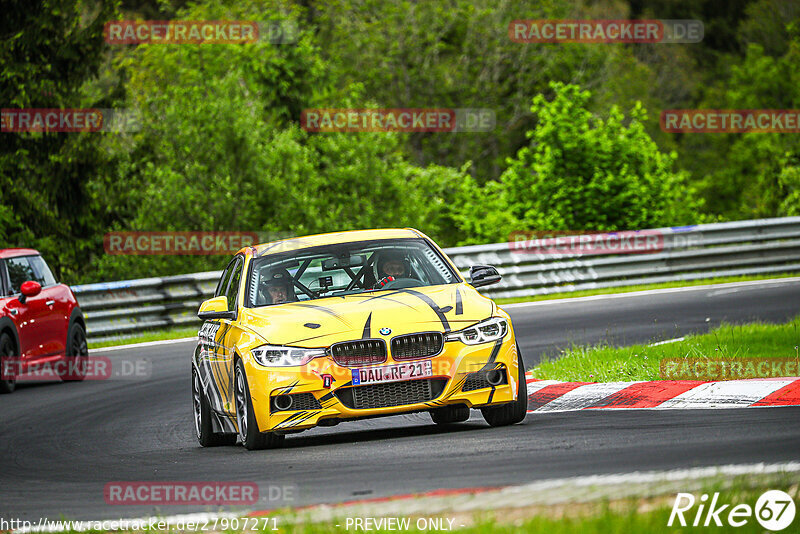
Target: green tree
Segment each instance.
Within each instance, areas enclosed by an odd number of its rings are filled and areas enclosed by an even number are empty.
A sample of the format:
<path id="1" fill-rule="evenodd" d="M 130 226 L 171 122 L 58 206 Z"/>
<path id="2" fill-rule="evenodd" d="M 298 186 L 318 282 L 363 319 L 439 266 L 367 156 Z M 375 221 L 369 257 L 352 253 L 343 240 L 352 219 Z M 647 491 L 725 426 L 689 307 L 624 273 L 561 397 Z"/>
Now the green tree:
<path id="1" fill-rule="evenodd" d="M 529 133 L 530 145 L 519 151 L 502 176 L 503 196 L 511 214 L 526 229 L 611 231 L 615 230 L 648 228 L 693 221 L 697 202 L 685 185 L 685 173 L 673 171 L 675 154 L 663 154 L 644 130 L 645 110 L 639 105 L 635 106 L 627 120 L 618 108 L 612 107 L 606 119 L 596 117 L 586 108 L 591 94 L 573 85 L 551 83 L 555 97 L 549 101 L 542 95 L 535 96 L 531 110 L 539 118 L 536 127 Z"/>
<path id="2" fill-rule="evenodd" d="M 1 133 L 0 138 L 0 247 L 26 246 L 39 248 L 61 277 L 69 281 L 84 262 L 90 238 L 104 223 L 103 213 L 93 205 L 86 177 L 106 173 L 108 160 L 100 147 L 103 133 Z M 104 57 L 103 26 L 116 12 L 116 2 L 52 0 L 7 0 L 3 4 L 0 26 L 0 104 L 5 108 L 56 108 L 107 107 L 108 99 L 87 100 L 81 92 L 82 85 L 96 75 Z"/>
<path id="3" fill-rule="evenodd" d="M 116 224 L 114 230 L 164 231 L 168 230 L 288 232 L 296 235 L 371 227 L 414 226 L 446 241 L 451 230 L 445 209 L 451 184 L 459 179 L 457 170 L 434 165 L 420 167 L 410 163 L 402 148 L 407 136 L 383 133 L 307 133 L 297 125 L 301 110 L 308 107 L 356 107 L 362 100 L 358 83 L 331 102 L 330 65 L 322 59 L 312 31 L 302 31 L 292 47 L 261 42 L 242 45 L 143 45 L 120 57 L 119 66 L 126 73 L 129 104 L 141 112 L 143 129 L 130 137 L 131 146 L 121 143 L 114 148 L 122 153 L 115 182 L 96 189 L 111 205 L 132 207 Z M 103 256 L 97 259 L 94 275 L 112 279 L 123 271 L 126 277 L 169 274 L 218 268 L 222 260 L 211 257 L 137 257 Z M 293 20 L 297 13 L 265 9 L 263 2 L 239 3 L 232 7 L 206 2 L 179 11 L 178 16 L 185 19 L 264 19 L 267 10 L 279 20 Z"/>

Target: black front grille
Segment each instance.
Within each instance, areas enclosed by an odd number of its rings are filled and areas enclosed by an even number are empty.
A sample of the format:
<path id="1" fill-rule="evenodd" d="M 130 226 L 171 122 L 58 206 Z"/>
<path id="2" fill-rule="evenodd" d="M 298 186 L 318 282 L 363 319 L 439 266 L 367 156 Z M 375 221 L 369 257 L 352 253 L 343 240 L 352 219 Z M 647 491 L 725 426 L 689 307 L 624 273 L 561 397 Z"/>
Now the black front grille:
<path id="1" fill-rule="evenodd" d="M 386 347 L 385 341 L 381 339 L 362 339 L 362 340 L 342 342 L 332 345 L 330 349 L 331 355 L 336 363 L 343 366 L 357 366 L 379 364 L 385 362 L 387 358 Z"/>
<path id="2" fill-rule="evenodd" d="M 492 386 L 487 377 L 488 373 L 499 373 L 499 382 L 494 386 L 508 384 L 505 368 L 501 368 L 493 371 L 482 371 L 471 373 L 469 374 L 462 388 L 462 391 L 466 392 L 480 389 L 492 387 Z"/>
<path id="3" fill-rule="evenodd" d="M 276 406 L 276 397 L 272 397 L 271 407 L 273 412 L 286 411 L 313 410 L 320 410 L 322 408 L 318 400 L 310 393 L 300 393 L 294 394 L 285 395 L 292 398 L 292 403 L 290 407 L 281 409 Z"/>
<path id="4" fill-rule="evenodd" d="M 441 395 L 448 379 L 419 379 L 414 380 L 375 384 L 360 386 L 341 388 L 335 392 L 338 399 L 347 407 L 353 409 L 366 409 L 392 407 L 418 403 L 432 400 Z"/>
<path id="5" fill-rule="evenodd" d="M 443 334 L 438 332 L 426 332 L 399 336 L 392 339 L 391 344 L 392 357 L 396 360 L 406 360 L 430 357 L 435 355 L 442 351 L 444 341 Z"/>

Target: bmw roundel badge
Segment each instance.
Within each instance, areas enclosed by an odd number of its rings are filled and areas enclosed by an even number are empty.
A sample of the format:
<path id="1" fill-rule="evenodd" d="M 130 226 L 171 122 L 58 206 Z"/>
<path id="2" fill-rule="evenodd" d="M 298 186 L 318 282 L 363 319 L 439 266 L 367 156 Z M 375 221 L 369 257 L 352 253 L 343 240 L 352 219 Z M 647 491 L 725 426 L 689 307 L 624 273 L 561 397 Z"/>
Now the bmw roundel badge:
<path id="1" fill-rule="evenodd" d="M 390 334 L 391 334 L 392 330 L 390 328 L 384 327 L 379 330 L 380 334 L 386 336 Z"/>

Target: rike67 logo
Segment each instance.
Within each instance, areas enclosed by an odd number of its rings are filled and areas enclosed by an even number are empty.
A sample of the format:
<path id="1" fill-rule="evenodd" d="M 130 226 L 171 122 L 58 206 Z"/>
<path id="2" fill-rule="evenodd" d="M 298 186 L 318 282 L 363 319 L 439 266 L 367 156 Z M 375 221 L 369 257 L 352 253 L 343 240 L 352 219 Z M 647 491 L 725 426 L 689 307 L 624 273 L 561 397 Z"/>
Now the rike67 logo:
<path id="1" fill-rule="evenodd" d="M 682 526 L 703 527 L 728 525 L 734 527 L 741 527 L 747 524 L 754 518 L 763 528 L 774 532 L 783 530 L 792 524 L 796 513 L 795 503 L 790 495 L 780 490 L 768 490 L 760 496 L 753 507 L 747 504 L 722 504 L 719 500 L 720 493 L 714 493 L 709 501 L 709 494 L 702 494 L 698 500 L 693 494 L 678 492 L 670 514 L 667 526 L 678 525 Z"/>

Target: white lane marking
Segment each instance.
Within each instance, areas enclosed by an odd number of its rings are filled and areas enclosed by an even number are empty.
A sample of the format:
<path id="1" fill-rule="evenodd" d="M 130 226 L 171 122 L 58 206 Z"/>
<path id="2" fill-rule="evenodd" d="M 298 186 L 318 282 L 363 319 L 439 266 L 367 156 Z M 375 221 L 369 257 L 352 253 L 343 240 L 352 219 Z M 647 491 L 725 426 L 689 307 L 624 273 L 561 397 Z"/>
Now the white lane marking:
<path id="1" fill-rule="evenodd" d="M 560 381 L 551 380 L 529 381 L 531 380 L 528 376 L 527 387 L 527 392 L 529 397 L 543 388 L 551 385 L 561 383 Z"/>
<path id="2" fill-rule="evenodd" d="M 585 408 L 619 391 L 639 382 L 609 382 L 605 383 L 596 383 L 584 385 L 570 391 L 535 410 L 537 412 L 570 411 Z"/>
<path id="3" fill-rule="evenodd" d="M 727 408 L 746 407 L 762 399 L 781 388 L 792 383 L 793 379 L 783 380 L 738 380 L 711 382 L 702 384 L 658 405 L 656 409 L 676 408 L 680 409 L 691 408 Z"/>
<path id="4" fill-rule="evenodd" d="M 685 337 L 678 337 L 680 338 L 675 338 L 662 341 L 654 343 L 648 345 L 649 347 L 653 347 L 661 345 L 673 343 L 683 341 L 685 340 Z"/>
<path id="5" fill-rule="evenodd" d="M 198 340 L 197 336 L 168 340 L 146 342 L 124 345 L 96 348 L 89 349 L 89 353 L 93 353 L 131 349 L 154 346 L 180 343 Z"/>
<path id="6" fill-rule="evenodd" d="M 794 283 L 800 281 L 800 277 L 726 283 L 677 287 L 638 291 L 623 293 L 609 294 L 546 300 L 530 302 L 524 302 L 500 305 L 502 309 L 521 307 L 554 305 L 554 304 L 625 298 L 693 291 L 700 291 L 712 289 L 718 289 L 753 286 L 756 285 L 768 285 Z"/>
<path id="7" fill-rule="evenodd" d="M 729 481 L 734 477 L 748 475 L 765 475 L 800 472 L 800 462 L 781 463 L 731 464 L 719 466 L 689 468 L 659 471 L 641 471 L 549 479 L 518 485 L 501 487 L 493 490 L 476 491 L 471 497 L 463 495 L 445 496 L 426 496 L 421 494 L 415 498 L 373 503 L 324 503 L 279 516 L 272 514 L 268 517 L 279 517 L 281 523 L 311 522 L 316 523 L 329 522 L 341 516 L 369 516 L 382 517 L 407 514 L 440 514 L 449 511 L 491 510 L 503 507 L 525 507 L 534 504 L 554 504 L 576 501 L 576 488 L 604 488 L 604 492 L 580 493 L 580 499 L 585 502 L 602 499 L 659 494 L 672 494 L 674 484 L 686 485 L 674 491 L 686 491 L 693 484 L 702 484 L 704 479 L 723 478 Z M 236 513 L 202 513 L 148 517 L 116 521 L 142 522 L 146 525 L 152 520 L 163 521 L 169 526 L 191 522 L 212 522 L 219 518 L 245 517 L 246 512 Z M 32 532 L 58 532 L 66 529 L 53 529 L 48 529 L 34 525 L 28 528 L 15 529 L 13 533 L 26 534 Z M 84 531 L 97 526 L 94 521 L 73 522 L 73 531 Z M 641 484 L 656 484 L 655 488 L 649 490 Z"/>
<path id="8" fill-rule="evenodd" d="M 751 464 L 732 464 L 708 467 L 699 467 L 661 471 L 653 471 L 581 476 L 572 478 L 550 479 L 517 486 L 511 486 L 501 489 L 505 493 L 514 493 L 531 489 L 546 489 L 550 487 L 566 484 L 577 486 L 614 485 L 667 481 L 693 480 L 723 475 L 727 477 L 746 475 L 768 474 L 790 472 L 800 472 L 800 462 L 787 462 L 770 464 L 761 463 Z"/>

